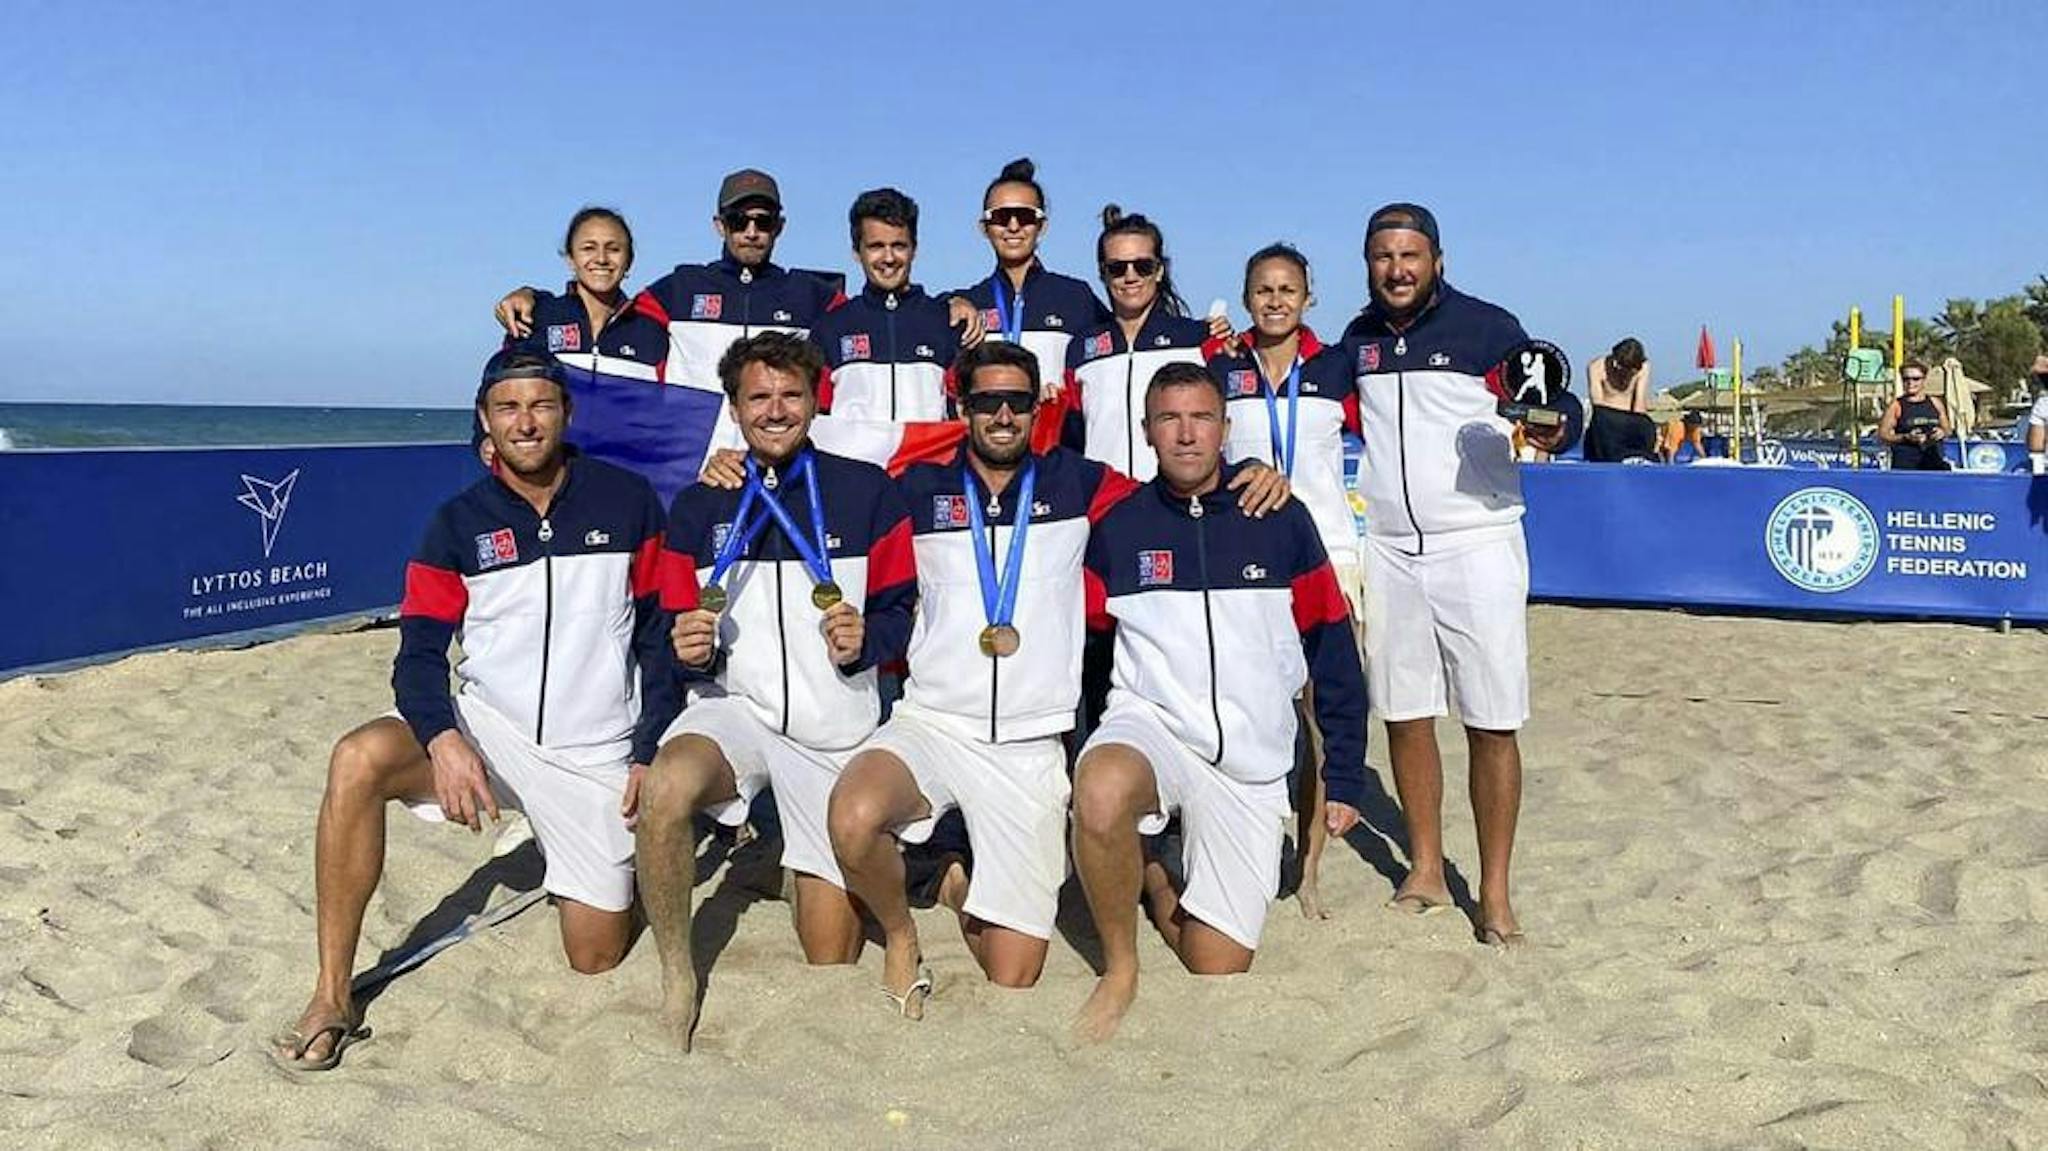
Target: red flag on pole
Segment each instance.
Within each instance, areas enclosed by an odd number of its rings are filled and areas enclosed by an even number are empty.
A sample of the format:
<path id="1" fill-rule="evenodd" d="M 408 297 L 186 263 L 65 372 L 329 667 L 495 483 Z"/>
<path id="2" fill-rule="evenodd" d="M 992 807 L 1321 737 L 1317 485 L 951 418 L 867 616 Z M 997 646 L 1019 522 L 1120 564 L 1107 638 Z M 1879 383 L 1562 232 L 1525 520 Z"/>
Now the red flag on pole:
<path id="1" fill-rule="evenodd" d="M 1715 349 L 1706 326 L 1702 324 L 1696 358 L 1696 367 L 1704 371 L 1717 367 Z"/>

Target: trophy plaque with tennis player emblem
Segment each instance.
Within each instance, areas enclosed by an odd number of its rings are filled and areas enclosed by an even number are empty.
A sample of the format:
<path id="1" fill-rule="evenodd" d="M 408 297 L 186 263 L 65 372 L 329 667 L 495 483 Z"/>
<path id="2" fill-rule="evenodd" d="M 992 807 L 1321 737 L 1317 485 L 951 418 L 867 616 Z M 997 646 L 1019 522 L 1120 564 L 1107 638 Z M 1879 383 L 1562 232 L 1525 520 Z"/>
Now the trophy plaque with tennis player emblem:
<path id="1" fill-rule="evenodd" d="M 1559 396 L 1568 391 L 1571 377 L 1569 363 L 1563 352 L 1553 344 L 1542 340 L 1530 340 L 1511 348 L 1498 368 L 1497 394 L 1502 397 L 1497 409 L 1501 417 L 1533 426 L 1547 428 L 1560 426 L 1566 417 L 1558 407 Z"/>

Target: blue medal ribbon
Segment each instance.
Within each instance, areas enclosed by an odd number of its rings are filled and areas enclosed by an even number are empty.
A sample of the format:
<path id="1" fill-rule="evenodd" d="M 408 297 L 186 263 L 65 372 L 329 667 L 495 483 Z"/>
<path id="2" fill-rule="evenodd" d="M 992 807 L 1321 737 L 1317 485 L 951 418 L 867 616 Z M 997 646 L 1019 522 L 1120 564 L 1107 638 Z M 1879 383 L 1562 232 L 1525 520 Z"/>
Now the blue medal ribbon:
<path id="1" fill-rule="evenodd" d="M 1031 521 L 1035 489 L 1036 461 L 1025 464 L 1019 489 L 1012 535 L 1006 555 L 1002 580 L 998 584 L 993 551 L 981 502 L 975 498 L 976 486 L 971 466 L 963 466 L 963 475 L 985 615 L 990 627 L 1006 627 L 1012 624 L 1021 583 L 1021 574 L 1026 538 Z"/>
<path id="2" fill-rule="evenodd" d="M 813 530 L 809 538 L 797 528 L 790 514 L 773 493 L 761 490 L 760 500 L 796 551 L 807 570 L 818 584 L 832 584 L 832 572 L 829 561 L 824 514 L 810 452 L 805 449 L 785 471 L 784 476 L 792 479 L 798 471 L 803 474 L 810 503 Z M 759 486 L 759 469 L 750 454 L 745 463 L 750 488 Z"/>
<path id="3" fill-rule="evenodd" d="M 729 526 L 727 537 L 715 554 L 712 571 L 707 582 L 707 586 L 721 586 L 731 568 L 766 527 L 769 518 L 765 515 L 755 515 L 750 522 L 749 515 L 761 490 L 758 477 L 753 471 L 749 460 L 749 473 L 738 508 Z"/>
<path id="4" fill-rule="evenodd" d="M 1004 340 L 1010 343 L 1019 343 L 1023 328 L 1024 314 L 1024 302 L 1021 292 L 1010 298 L 1007 292 L 1004 273 L 999 268 L 990 281 L 1001 332 Z"/>
<path id="5" fill-rule="evenodd" d="M 1287 478 L 1292 478 L 1298 424 L 1299 386 L 1301 357 L 1297 354 L 1287 376 L 1287 386 L 1289 394 L 1287 422 L 1283 444 L 1276 389 L 1266 377 L 1262 359 L 1254 348 L 1251 356 L 1257 376 L 1261 383 L 1269 420 L 1269 430 L 1276 464 Z"/>

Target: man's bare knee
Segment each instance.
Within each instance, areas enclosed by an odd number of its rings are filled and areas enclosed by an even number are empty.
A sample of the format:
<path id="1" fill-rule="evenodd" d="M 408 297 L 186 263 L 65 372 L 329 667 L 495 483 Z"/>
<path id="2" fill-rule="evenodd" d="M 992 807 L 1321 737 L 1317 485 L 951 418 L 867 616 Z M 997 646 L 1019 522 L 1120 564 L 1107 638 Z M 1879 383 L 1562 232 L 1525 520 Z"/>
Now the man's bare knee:
<path id="1" fill-rule="evenodd" d="M 865 848 L 883 829 L 890 819 L 887 800 L 879 787 L 862 785 L 868 781 L 856 776 L 846 781 L 849 786 L 835 787 L 829 799 L 827 818 L 827 828 L 833 850 L 838 854 L 855 854 Z"/>
<path id="2" fill-rule="evenodd" d="M 639 798 L 641 823 L 659 827 L 683 822 L 707 805 L 714 790 L 714 777 L 719 766 L 715 759 L 715 746 L 686 736 L 663 747 L 643 777 Z"/>
<path id="3" fill-rule="evenodd" d="M 624 941 L 602 940 L 564 940 L 565 954 L 570 967 L 579 974 L 590 975 L 600 974 L 613 970 L 622 962 L 627 950 Z"/>
<path id="4" fill-rule="evenodd" d="M 398 752 L 411 750 L 393 739 L 376 725 L 367 725 L 348 733 L 338 740 L 330 756 L 328 787 L 330 793 L 356 799 L 378 801 L 392 797 L 394 779 L 407 764 L 411 756 L 401 757 Z"/>
<path id="5" fill-rule="evenodd" d="M 1191 974 L 1213 976 L 1242 974 L 1250 970 L 1255 953 L 1245 952 L 1240 955 L 1221 956 L 1215 955 L 1184 957 L 1184 965 Z"/>
<path id="6" fill-rule="evenodd" d="M 1145 762 L 1133 752 L 1103 750 L 1089 753 L 1076 770 L 1072 798 L 1073 819 L 1078 828 L 1088 835 L 1108 835 L 1127 829 L 1135 830 L 1136 823 L 1153 790 L 1153 784 Z"/>

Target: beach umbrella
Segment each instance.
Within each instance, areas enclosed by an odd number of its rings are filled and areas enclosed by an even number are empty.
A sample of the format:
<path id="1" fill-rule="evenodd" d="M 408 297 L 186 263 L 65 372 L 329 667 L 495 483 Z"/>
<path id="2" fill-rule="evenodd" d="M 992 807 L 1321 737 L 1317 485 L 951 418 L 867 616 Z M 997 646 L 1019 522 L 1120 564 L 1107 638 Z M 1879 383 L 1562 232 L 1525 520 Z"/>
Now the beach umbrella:
<path id="1" fill-rule="evenodd" d="M 1707 327 L 1702 324 L 1696 356 L 1696 367 L 1703 371 L 1717 367 L 1717 360 L 1715 350 Z"/>

